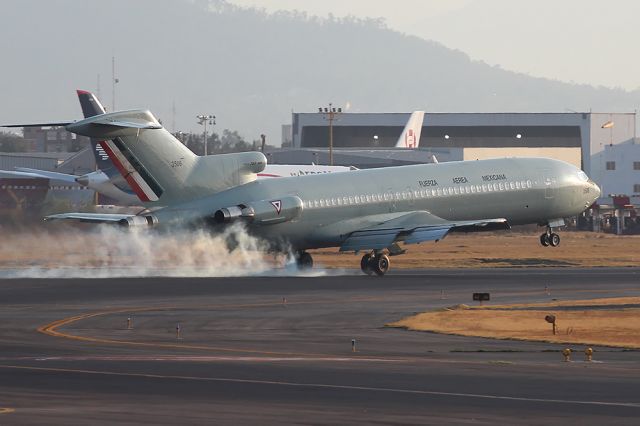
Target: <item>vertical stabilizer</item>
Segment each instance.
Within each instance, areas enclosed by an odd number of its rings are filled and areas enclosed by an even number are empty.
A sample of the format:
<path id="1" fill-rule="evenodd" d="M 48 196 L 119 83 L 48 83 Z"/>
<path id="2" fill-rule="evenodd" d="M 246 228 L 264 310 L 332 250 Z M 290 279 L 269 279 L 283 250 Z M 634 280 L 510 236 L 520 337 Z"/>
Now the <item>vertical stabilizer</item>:
<path id="1" fill-rule="evenodd" d="M 397 148 L 417 148 L 419 145 L 424 115 L 424 111 L 413 111 L 395 146 Z"/>
<path id="2" fill-rule="evenodd" d="M 96 96 L 91 92 L 83 90 L 77 90 L 77 96 L 85 119 L 99 115 L 105 114 L 106 110 Z M 91 138 L 91 144 L 93 153 L 96 163 L 97 170 L 102 170 L 110 177 L 112 177 L 114 172 L 118 172 L 114 170 L 113 165 L 106 152 L 98 139 Z"/>

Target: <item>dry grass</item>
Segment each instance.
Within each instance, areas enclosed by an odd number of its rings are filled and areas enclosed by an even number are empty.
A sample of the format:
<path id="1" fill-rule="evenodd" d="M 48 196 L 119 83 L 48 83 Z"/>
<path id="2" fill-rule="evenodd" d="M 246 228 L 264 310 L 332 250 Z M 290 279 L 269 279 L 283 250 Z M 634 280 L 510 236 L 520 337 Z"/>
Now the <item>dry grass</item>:
<path id="1" fill-rule="evenodd" d="M 514 305 L 469 308 L 464 305 L 433 312 L 428 312 L 409 317 L 388 325 L 392 327 L 399 327 L 417 331 L 427 331 L 448 334 L 504 339 L 528 340 L 561 343 L 597 345 L 640 349 L 640 307 L 640 297 L 635 297 L 623 298 L 588 300 L 542 304 Z M 556 336 L 552 334 L 552 326 L 543 319 L 549 314 L 555 315 L 558 329 Z M 520 310 L 531 305 L 541 309 Z M 564 306 L 573 306 L 572 310 L 558 309 Z M 629 309 L 628 305 L 636 305 Z M 599 306 L 598 310 L 592 307 Z"/>
<path id="2" fill-rule="evenodd" d="M 437 243 L 432 242 L 405 246 L 407 253 L 391 258 L 391 268 L 457 268 L 550 266 L 585 267 L 614 266 L 619 267 L 640 265 L 640 235 L 628 236 L 620 236 L 587 232 L 561 232 L 561 243 L 559 247 L 542 247 L 539 242 L 539 232 L 533 233 L 504 232 L 500 233 L 466 234 L 454 234 Z M 337 249 L 312 250 L 315 262 L 329 268 L 358 268 L 360 256 L 355 256 L 351 253 L 338 253 Z"/>

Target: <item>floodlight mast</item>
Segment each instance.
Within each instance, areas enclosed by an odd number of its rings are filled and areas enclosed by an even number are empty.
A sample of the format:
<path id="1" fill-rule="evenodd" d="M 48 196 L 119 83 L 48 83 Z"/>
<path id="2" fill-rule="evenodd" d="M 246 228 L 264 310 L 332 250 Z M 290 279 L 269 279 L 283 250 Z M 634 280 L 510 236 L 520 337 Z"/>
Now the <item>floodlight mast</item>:
<path id="1" fill-rule="evenodd" d="M 333 121 L 336 120 L 338 115 L 342 113 L 342 108 L 336 108 L 332 106 L 332 103 L 329 103 L 329 106 L 324 108 L 320 107 L 318 108 L 319 112 L 324 114 L 323 118 L 329 122 L 329 165 L 333 166 Z"/>
<path id="2" fill-rule="evenodd" d="M 204 127 L 204 154 L 202 155 L 206 156 L 208 155 L 207 150 L 207 123 L 212 126 L 216 124 L 215 119 L 217 118 L 213 115 L 209 114 L 202 114 L 195 117 L 198 119 L 198 124 L 203 125 Z"/>

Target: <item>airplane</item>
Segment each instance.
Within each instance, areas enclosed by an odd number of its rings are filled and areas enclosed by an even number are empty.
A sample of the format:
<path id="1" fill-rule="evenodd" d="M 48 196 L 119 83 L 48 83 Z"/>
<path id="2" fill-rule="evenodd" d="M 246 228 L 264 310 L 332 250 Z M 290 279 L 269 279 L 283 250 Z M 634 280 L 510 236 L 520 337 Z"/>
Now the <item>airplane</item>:
<path id="1" fill-rule="evenodd" d="M 194 154 L 165 129 L 149 110 L 129 110 L 102 114 L 77 121 L 59 122 L 70 132 L 102 140 L 107 154 L 148 209 L 135 214 L 66 213 L 47 216 L 44 220 L 76 220 L 85 222 L 117 224 L 126 227 L 202 227 L 217 231 L 234 222 L 243 222 L 248 232 L 270 243 L 272 250 L 293 251 L 299 268 L 306 269 L 313 267 L 313 260 L 307 249 L 339 247 L 341 251 L 363 253 L 360 264 L 361 270 L 368 275 L 384 275 L 390 268 L 390 257 L 406 252 L 399 246 L 444 239 L 449 233 L 502 230 L 521 224 L 538 224 L 547 228 L 540 236 L 540 244 L 557 247 L 561 239 L 554 230 L 564 225 L 564 218 L 577 215 L 590 207 L 600 194 L 600 189 L 583 171 L 563 161 L 545 158 L 509 158 L 422 164 L 262 180 L 255 179 L 266 167 L 266 157 L 260 152 L 247 152 L 201 157 Z"/>
<path id="2" fill-rule="evenodd" d="M 411 115 L 400 136 L 395 146 L 397 148 L 418 148 L 419 146 L 425 111 L 414 111 Z"/>

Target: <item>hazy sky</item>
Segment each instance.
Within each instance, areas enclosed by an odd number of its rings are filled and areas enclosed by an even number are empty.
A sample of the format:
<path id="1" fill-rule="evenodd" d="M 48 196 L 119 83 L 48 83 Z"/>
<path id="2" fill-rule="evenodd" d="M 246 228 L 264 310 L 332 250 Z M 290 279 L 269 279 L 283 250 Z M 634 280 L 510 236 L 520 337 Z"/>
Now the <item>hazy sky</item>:
<path id="1" fill-rule="evenodd" d="M 440 42 L 448 47 L 458 49 L 468 54 L 472 59 L 481 60 L 489 64 L 539 77 L 545 77 L 570 82 L 625 88 L 631 90 L 640 88 L 640 0 L 538 0 L 534 1 L 500 0 L 400 0 L 393 2 L 386 0 L 324 0 L 320 1 L 280 0 L 228 0 L 236 5 L 261 7 L 270 12 L 280 9 L 305 11 L 310 14 L 322 16 L 332 13 L 336 16 L 384 17 L 389 27 L 399 31 Z"/>

